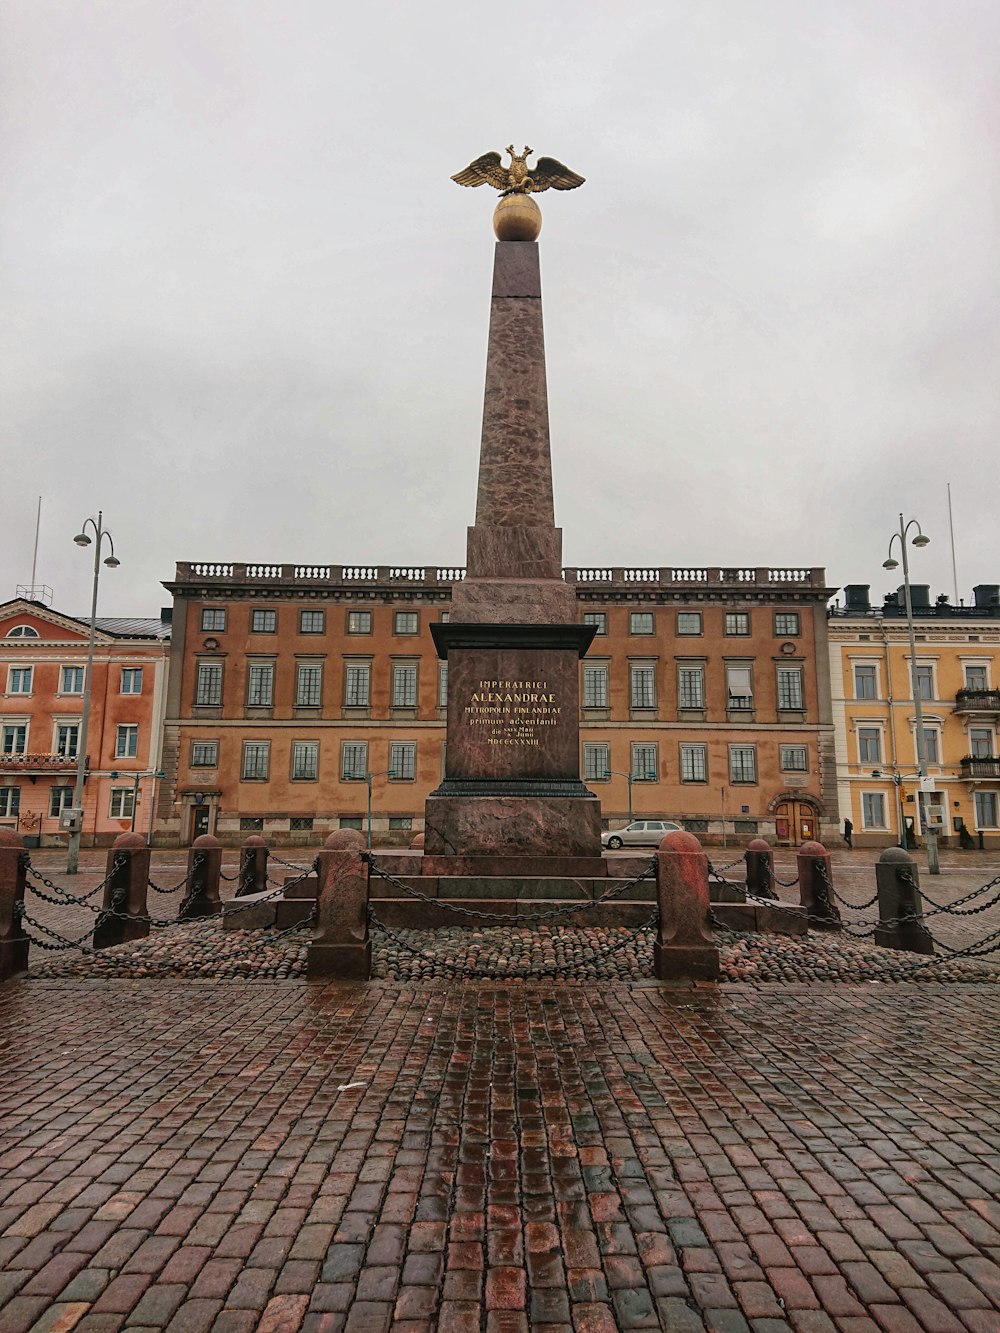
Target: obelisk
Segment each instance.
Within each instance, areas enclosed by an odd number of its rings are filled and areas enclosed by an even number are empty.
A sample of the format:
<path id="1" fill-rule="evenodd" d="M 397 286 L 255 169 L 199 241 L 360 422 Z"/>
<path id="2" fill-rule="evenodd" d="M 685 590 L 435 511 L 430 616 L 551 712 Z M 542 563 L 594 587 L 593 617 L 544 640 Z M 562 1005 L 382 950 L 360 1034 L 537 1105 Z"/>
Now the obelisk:
<path id="1" fill-rule="evenodd" d="M 600 802 L 579 780 L 579 662 L 593 639 L 594 628 L 577 623 L 576 590 L 562 579 L 561 530 L 555 527 L 537 236 L 542 219 L 528 192 L 514 192 L 501 199 L 495 217 L 496 243 L 475 525 L 468 530 L 466 578 L 454 586 L 450 621 L 430 626 L 439 655 L 449 661 L 445 778 L 425 803 L 425 857 L 581 858 L 600 855 Z"/>

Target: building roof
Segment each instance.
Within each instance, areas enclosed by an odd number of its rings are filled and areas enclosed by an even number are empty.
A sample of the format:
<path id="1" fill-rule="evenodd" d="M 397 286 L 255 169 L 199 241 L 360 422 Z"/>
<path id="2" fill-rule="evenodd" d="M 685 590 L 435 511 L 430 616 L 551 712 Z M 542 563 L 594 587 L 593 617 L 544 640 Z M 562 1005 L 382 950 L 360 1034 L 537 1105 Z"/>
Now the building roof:
<path id="1" fill-rule="evenodd" d="M 171 624 L 158 618 L 126 617 L 105 617 L 97 616 L 96 620 L 97 628 L 116 637 L 137 638 L 150 638 L 162 640 L 170 640 Z M 84 624 L 89 625 L 89 617 L 80 618 Z"/>

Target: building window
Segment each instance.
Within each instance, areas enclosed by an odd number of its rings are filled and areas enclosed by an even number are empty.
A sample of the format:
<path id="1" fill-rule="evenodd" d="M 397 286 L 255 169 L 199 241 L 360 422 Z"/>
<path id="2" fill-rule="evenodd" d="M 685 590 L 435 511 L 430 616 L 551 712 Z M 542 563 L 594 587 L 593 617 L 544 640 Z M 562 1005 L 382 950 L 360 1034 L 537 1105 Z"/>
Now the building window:
<path id="1" fill-rule="evenodd" d="M 448 697 L 448 666 L 447 662 L 440 662 L 438 665 L 438 675 L 437 706 L 442 709 L 447 707 Z"/>
<path id="2" fill-rule="evenodd" d="M 925 754 L 927 763 L 940 764 L 940 752 L 939 731 L 934 727 L 924 727 Z"/>
<path id="3" fill-rule="evenodd" d="M 392 707 L 397 708 L 415 708 L 417 703 L 417 666 L 413 664 L 394 664 L 392 671 Z"/>
<path id="4" fill-rule="evenodd" d="M 30 695 L 32 691 L 32 683 L 33 667 L 9 667 L 8 672 L 7 694 L 12 695 Z"/>
<path id="5" fill-rule="evenodd" d="M 403 611 L 396 611 L 394 615 L 394 635 L 416 635 L 419 631 L 419 617 L 417 612 Z"/>
<path id="6" fill-rule="evenodd" d="M 321 634 L 325 632 L 325 610 L 302 610 L 299 614 L 299 633 L 304 634 Z"/>
<path id="7" fill-rule="evenodd" d="M 978 829 L 991 829 L 998 827 L 998 794 L 993 791 L 978 790 L 974 795 L 976 825 Z"/>
<path id="8" fill-rule="evenodd" d="M 964 668 L 965 689 L 983 691 L 988 689 L 988 673 L 986 664 L 966 664 Z"/>
<path id="9" fill-rule="evenodd" d="M 314 741 L 293 742 L 291 760 L 291 780 L 296 781 L 312 781 L 318 779 L 318 765 L 319 743 Z"/>
<path id="10" fill-rule="evenodd" d="M 0 817 L 16 817 L 19 813 L 21 787 L 13 786 L 0 787 Z"/>
<path id="11" fill-rule="evenodd" d="M 730 711 L 739 712 L 751 712 L 754 704 L 752 680 L 752 668 L 744 666 L 726 666 L 727 690 L 727 706 Z"/>
<path id="12" fill-rule="evenodd" d="M 734 818 L 733 825 L 734 829 L 734 833 L 744 835 L 757 835 L 759 828 L 759 824 L 758 820 Z"/>
<path id="13" fill-rule="evenodd" d="M 72 800 L 74 790 L 73 786 L 54 786 L 50 789 L 49 812 L 49 817 L 54 818 L 60 817 L 64 810 L 72 807 Z"/>
<path id="14" fill-rule="evenodd" d="M 991 728 L 970 728 L 970 756 L 974 758 L 988 758 L 993 757 L 994 734 Z"/>
<path id="15" fill-rule="evenodd" d="M 411 781 L 415 779 L 416 748 L 415 742 L 398 742 L 390 745 L 389 750 L 389 766 L 391 781 Z"/>
<path id="16" fill-rule="evenodd" d="M 276 611 L 272 609 L 254 609 L 251 613 L 251 633 L 276 633 Z"/>
<path id="17" fill-rule="evenodd" d="M 341 748 L 341 772 L 344 779 L 364 779 L 367 773 L 367 742 L 343 742 Z"/>
<path id="18" fill-rule="evenodd" d="M 807 747 L 803 745 L 780 745 L 780 767 L 782 771 L 791 772 L 806 772 L 808 768 Z"/>
<path id="19" fill-rule="evenodd" d="M 705 705 L 704 684 L 704 668 L 700 666 L 683 666 L 678 668 L 678 708 L 683 709 L 703 709 Z"/>
<path id="20" fill-rule="evenodd" d="M 862 792 L 862 822 L 865 829 L 886 829 L 885 812 L 885 798 L 883 793 L 877 792 Z"/>
<path id="21" fill-rule="evenodd" d="M 313 817 L 294 817 L 290 817 L 289 826 L 291 832 L 305 832 L 313 830 L 314 822 Z"/>
<path id="22" fill-rule="evenodd" d="M 253 664 L 249 666 L 248 678 L 247 701 L 247 707 L 271 707 L 273 703 L 273 664 Z"/>
<path id="23" fill-rule="evenodd" d="M 917 664 L 915 668 L 916 686 L 920 700 L 930 700 L 934 698 L 933 685 L 933 666 Z"/>
<path id="24" fill-rule="evenodd" d="M 796 637 L 800 636 L 800 618 L 798 612 L 779 612 L 774 615 L 774 631 L 775 637 L 785 638 Z"/>
<path id="25" fill-rule="evenodd" d="M 269 776 L 269 764 L 270 742 L 244 742 L 242 764 L 241 778 L 246 781 L 253 780 L 258 781 L 267 780 Z"/>
<path id="26" fill-rule="evenodd" d="M 881 730 L 876 727 L 859 726 L 857 730 L 859 753 L 859 760 L 860 764 L 881 763 Z"/>
<path id="27" fill-rule="evenodd" d="M 59 724 L 56 729 L 56 754 L 64 758 L 76 758 L 78 754 L 80 723 Z"/>
<path id="28" fill-rule="evenodd" d="M 677 636 L 700 636 L 702 632 L 702 614 L 698 612 L 678 612 L 677 617 Z"/>
<path id="29" fill-rule="evenodd" d="M 408 816 L 403 817 L 401 816 L 396 817 L 390 816 L 388 821 L 389 831 L 408 831 L 412 830 L 412 817 Z"/>
<path id="30" fill-rule="evenodd" d="M 442 611 L 440 614 L 440 623 L 450 623 L 450 611 Z"/>
<path id="31" fill-rule="evenodd" d="M 203 608 L 201 615 L 201 630 L 215 632 L 225 631 L 227 613 L 225 609 L 217 608 Z"/>
<path id="32" fill-rule="evenodd" d="M 654 708 L 656 703 L 655 686 L 655 668 L 651 666 L 642 666 L 632 665 L 630 671 L 630 707 L 636 710 Z"/>
<path id="33" fill-rule="evenodd" d="M 792 668 L 778 667 L 777 672 L 777 697 L 779 710 L 796 711 L 803 711 L 803 689 L 801 668 Z"/>
<path id="34" fill-rule="evenodd" d="M 691 783 L 704 783 L 708 781 L 707 746 L 700 744 L 681 744 L 680 749 L 680 774 L 682 782 Z"/>
<path id="35" fill-rule="evenodd" d="M 654 631 L 654 617 L 652 612 L 631 612 L 630 617 L 630 633 L 634 635 L 652 635 Z"/>
<path id="36" fill-rule="evenodd" d="M 208 741 L 206 742 L 192 742 L 190 753 L 190 767 L 216 767 L 218 762 L 218 741 Z"/>
<path id="37" fill-rule="evenodd" d="M 60 694 L 82 694 L 84 689 L 84 681 L 85 671 L 83 667 L 75 666 L 63 666 L 61 670 L 60 683 Z"/>
<path id="38" fill-rule="evenodd" d="M 346 673 L 345 703 L 347 707 L 368 707 L 370 699 L 370 665 L 360 665 L 348 666 Z"/>
<path id="39" fill-rule="evenodd" d="M 339 820 L 339 828 L 360 831 L 362 830 L 363 825 L 361 817 L 350 816 L 352 817 L 341 817 Z"/>
<path id="40" fill-rule="evenodd" d="M 132 818 L 135 808 L 135 787 L 115 787 L 111 789 L 109 814 L 111 818 L 121 819 Z"/>
<path id="41" fill-rule="evenodd" d="M 585 743 L 583 747 L 583 757 L 584 781 L 606 781 L 610 770 L 610 748 L 608 743 Z"/>
<path id="42" fill-rule="evenodd" d="M 137 756 L 138 746 L 139 727 L 135 724 L 121 724 L 116 727 L 115 758 L 132 758 Z"/>
<path id="43" fill-rule="evenodd" d="M 855 698 L 859 700 L 875 699 L 877 695 L 877 678 L 875 665 L 854 665 L 854 676 Z"/>
<path id="44" fill-rule="evenodd" d="M 595 627 L 597 635 L 607 635 L 607 614 L 603 612 L 589 612 L 584 614 L 583 621 L 584 625 L 591 625 Z"/>
<path id="45" fill-rule="evenodd" d="M 349 611 L 347 618 L 347 634 L 361 634 L 366 635 L 372 633 L 372 613 L 368 611 Z"/>
<path id="46" fill-rule="evenodd" d="M 143 687 L 143 668 L 123 668 L 121 672 L 120 687 L 120 693 L 124 695 L 141 695 Z"/>
<path id="47" fill-rule="evenodd" d="M 747 612 L 725 613 L 724 626 L 725 636 L 733 636 L 744 637 L 750 635 L 750 614 Z"/>
<path id="48" fill-rule="evenodd" d="M 753 784 L 757 782 L 756 750 L 755 745 L 746 745 L 730 744 L 729 749 L 729 758 L 730 780 L 731 784 Z"/>
<path id="49" fill-rule="evenodd" d="M 39 634 L 33 627 L 26 625 L 19 625 L 12 628 L 6 635 L 7 638 L 40 638 Z"/>
<path id="50" fill-rule="evenodd" d="M 298 664 L 296 671 L 296 681 L 295 704 L 300 707 L 317 707 L 321 704 L 322 688 L 322 667 L 317 664 Z"/>
<path id="51" fill-rule="evenodd" d="M 631 747 L 631 770 L 633 781 L 657 781 L 659 776 L 658 753 L 658 745 L 654 743 L 633 743 Z"/>
<path id="52" fill-rule="evenodd" d="M 3 725 L 0 729 L 0 743 L 3 755 L 14 756 L 26 754 L 27 745 L 28 723 L 13 723 Z"/>
<path id="53" fill-rule="evenodd" d="M 239 824 L 241 832 L 262 832 L 264 825 L 263 817 L 252 817 L 246 816 L 240 818 Z"/>
<path id="54" fill-rule="evenodd" d="M 583 708 L 596 708 L 605 709 L 608 705 L 608 674 L 606 665 L 585 665 L 583 669 Z"/>
<path id="55" fill-rule="evenodd" d="M 195 701 L 195 705 L 220 705 L 222 700 L 223 668 L 221 663 L 199 663 L 197 668 Z"/>

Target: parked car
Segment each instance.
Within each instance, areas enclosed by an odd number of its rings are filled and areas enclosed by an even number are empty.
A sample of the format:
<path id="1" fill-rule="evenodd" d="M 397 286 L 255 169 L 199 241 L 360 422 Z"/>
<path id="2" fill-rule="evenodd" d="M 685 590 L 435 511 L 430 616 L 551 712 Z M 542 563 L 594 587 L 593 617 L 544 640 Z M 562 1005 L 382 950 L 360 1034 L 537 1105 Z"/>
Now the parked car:
<path id="1" fill-rule="evenodd" d="M 626 846 L 658 846 L 666 833 L 681 830 L 681 824 L 667 820 L 635 820 L 620 829 L 604 832 L 601 837 L 602 846 L 614 850 Z"/>

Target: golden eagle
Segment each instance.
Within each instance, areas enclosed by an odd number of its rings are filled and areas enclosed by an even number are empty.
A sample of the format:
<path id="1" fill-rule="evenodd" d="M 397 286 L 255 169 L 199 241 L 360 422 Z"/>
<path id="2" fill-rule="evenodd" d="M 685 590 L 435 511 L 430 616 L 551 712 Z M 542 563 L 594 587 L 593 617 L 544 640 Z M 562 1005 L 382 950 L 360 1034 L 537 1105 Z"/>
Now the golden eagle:
<path id="1" fill-rule="evenodd" d="M 567 190 L 579 187 L 585 179 L 554 158 L 540 156 L 533 170 L 529 168 L 525 159 L 535 151 L 527 145 L 518 156 L 511 144 L 506 150 L 512 159 L 508 167 L 502 166 L 500 152 L 489 152 L 474 160 L 468 167 L 450 178 L 462 186 L 473 187 L 488 184 L 500 191 L 501 197 L 517 194 L 537 193 L 552 188 Z"/>

